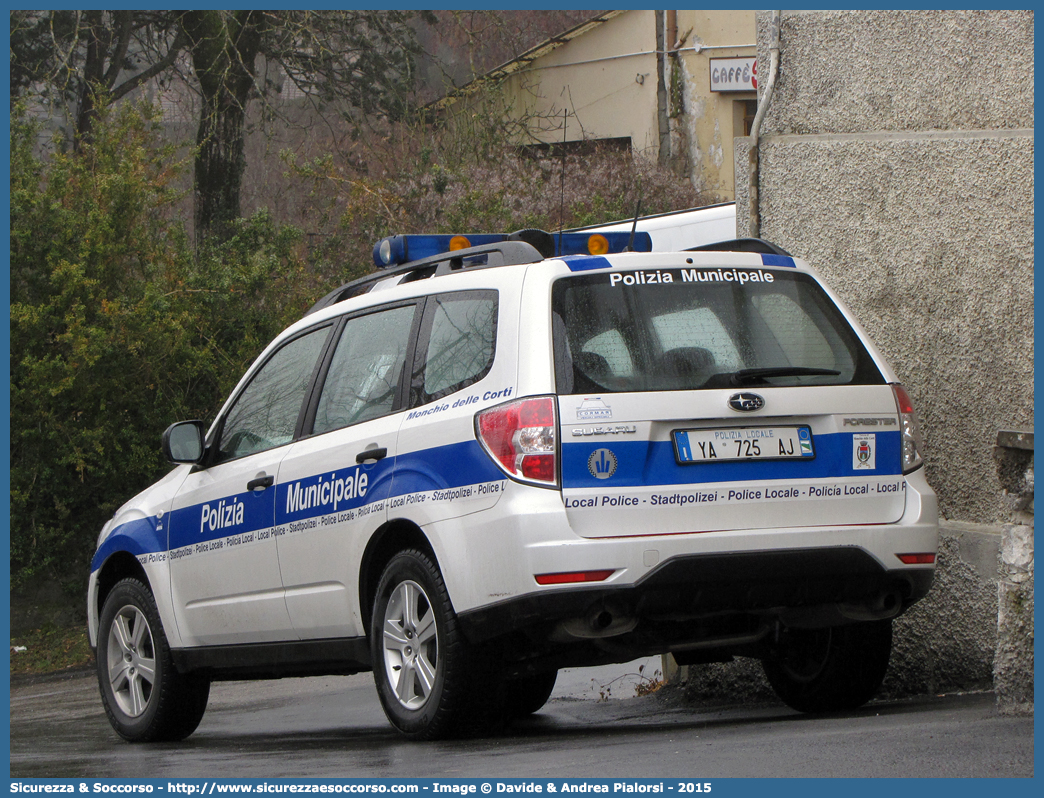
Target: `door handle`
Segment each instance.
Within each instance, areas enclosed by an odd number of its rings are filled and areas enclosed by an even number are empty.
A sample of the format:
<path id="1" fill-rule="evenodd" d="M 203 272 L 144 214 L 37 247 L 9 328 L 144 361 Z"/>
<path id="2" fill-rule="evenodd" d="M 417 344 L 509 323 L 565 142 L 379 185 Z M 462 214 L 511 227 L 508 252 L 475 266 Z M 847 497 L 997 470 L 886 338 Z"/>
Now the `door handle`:
<path id="1" fill-rule="evenodd" d="M 269 487 L 274 483 L 274 476 L 268 475 L 256 477 L 247 483 L 247 490 L 252 491 Z"/>
<path id="2" fill-rule="evenodd" d="M 387 450 L 384 446 L 379 448 L 369 448 L 357 454 L 356 458 L 356 462 L 360 464 L 369 461 L 374 461 L 382 459 L 387 456 Z"/>

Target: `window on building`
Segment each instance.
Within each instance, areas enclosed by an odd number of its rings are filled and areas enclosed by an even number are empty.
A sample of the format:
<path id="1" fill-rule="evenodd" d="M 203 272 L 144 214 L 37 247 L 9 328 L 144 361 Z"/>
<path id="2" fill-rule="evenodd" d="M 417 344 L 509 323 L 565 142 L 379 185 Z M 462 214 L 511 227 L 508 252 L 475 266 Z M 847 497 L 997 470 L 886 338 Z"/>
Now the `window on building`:
<path id="1" fill-rule="evenodd" d="M 753 124 L 757 111 L 757 100 L 737 100 L 735 104 L 737 111 L 737 116 L 741 118 L 741 125 L 737 125 L 737 130 L 742 129 L 742 136 L 750 136 Z"/>

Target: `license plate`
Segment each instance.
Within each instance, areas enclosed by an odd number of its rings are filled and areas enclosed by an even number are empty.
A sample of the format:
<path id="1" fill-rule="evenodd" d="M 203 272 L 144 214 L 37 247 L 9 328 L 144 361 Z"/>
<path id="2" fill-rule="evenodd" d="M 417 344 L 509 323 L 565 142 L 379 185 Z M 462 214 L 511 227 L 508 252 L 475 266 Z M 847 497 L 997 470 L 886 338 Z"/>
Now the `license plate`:
<path id="1" fill-rule="evenodd" d="M 678 462 L 683 464 L 748 460 L 815 458 L 811 429 L 806 426 L 791 427 L 762 427 L 686 430 L 673 431 L 674 446 Z"/>

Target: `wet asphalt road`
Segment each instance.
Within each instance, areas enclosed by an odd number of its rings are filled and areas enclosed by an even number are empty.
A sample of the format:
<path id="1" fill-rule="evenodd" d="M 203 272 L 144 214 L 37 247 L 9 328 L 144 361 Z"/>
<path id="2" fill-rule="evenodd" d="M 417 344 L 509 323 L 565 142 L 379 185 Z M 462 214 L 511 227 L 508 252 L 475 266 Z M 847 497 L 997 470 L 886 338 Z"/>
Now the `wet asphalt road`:
<path id="1" fill-rule="evenodd" d="M 130 745 L 118 740 L 106 721 L 92 674 L 11 686 L 11 777 L 252 778 L 256 777 L 415 778 L 684 777 L 698 779 L 737 777 L 1000 777 L 1033 776 L 1033 718 L 999 717 L 991 694 L 956 695 L 871 704 L 856 712 L 812 719 L 780 706 L 702 708 L 680 705 L 664 693 L 638 698 L 625 679 L 612 682 L 611 699 L 600 700 L 610 680 L 579 671 L 562 678 L 554 696 L 541 712 L 493 739 L 413 744 L 400 741 L 384 719 L 369 675 L 214 684 L 207 713 L 195 735 L 180 744 Z"/>

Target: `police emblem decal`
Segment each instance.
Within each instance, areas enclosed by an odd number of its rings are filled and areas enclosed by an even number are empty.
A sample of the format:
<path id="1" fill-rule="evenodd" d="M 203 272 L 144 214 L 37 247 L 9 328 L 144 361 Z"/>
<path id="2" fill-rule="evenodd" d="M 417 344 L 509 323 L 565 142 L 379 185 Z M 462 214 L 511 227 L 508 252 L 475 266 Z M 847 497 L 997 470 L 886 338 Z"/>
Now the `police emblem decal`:
<path id="1" fill-rule="evenodd" d="M 853 462 L 852 466 L 854 470 L 876 470 L 876 434 L 858 434 L 853 436 Z"/>
<path id="2" fill-rule="evenodd" d="M 588 470 L 595 478 L 604 480 L 612 477 L 617 468 L 617 457 L 608 449 L 603 448 L 593 451 L 588 460 Z"/>

